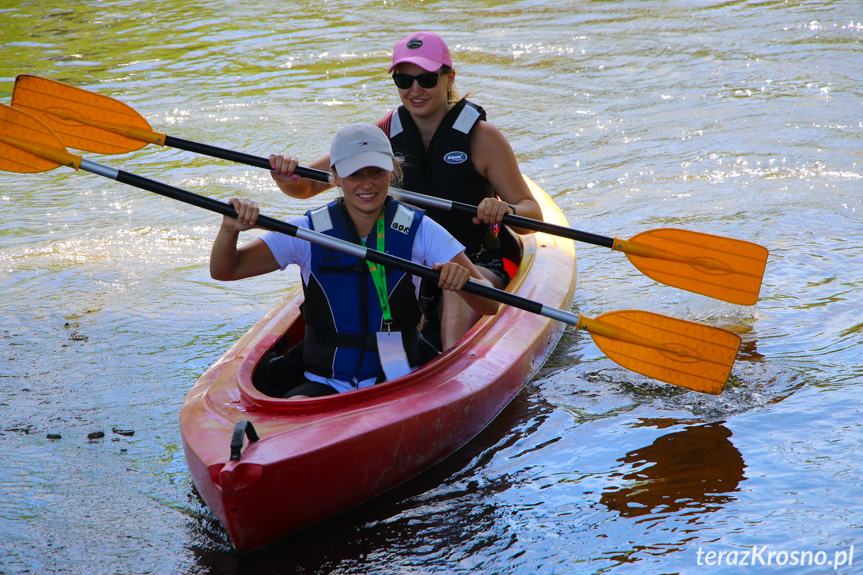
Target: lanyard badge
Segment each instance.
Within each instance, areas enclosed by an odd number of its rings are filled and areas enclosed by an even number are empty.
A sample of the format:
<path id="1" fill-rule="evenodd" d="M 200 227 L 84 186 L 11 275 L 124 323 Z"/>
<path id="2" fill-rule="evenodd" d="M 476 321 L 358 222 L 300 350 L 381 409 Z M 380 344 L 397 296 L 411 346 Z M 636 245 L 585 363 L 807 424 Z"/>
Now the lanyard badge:
<path id="1" fill-rule="evenodd" d="M 409 373 L 411 369 L 407 359 L 400 331 L 391 332 L 392 317 L 388 299 L 385 267 L 370 261 L 366 261 L 380 302 L 385 330 L 376 334 L 379 356 L 383 371 L 387 379 L 393 379 Z M 376 250 L 385 253 L 385 225 L 383 213 L 377 219 L 376 232 L 377 236 Z"/>

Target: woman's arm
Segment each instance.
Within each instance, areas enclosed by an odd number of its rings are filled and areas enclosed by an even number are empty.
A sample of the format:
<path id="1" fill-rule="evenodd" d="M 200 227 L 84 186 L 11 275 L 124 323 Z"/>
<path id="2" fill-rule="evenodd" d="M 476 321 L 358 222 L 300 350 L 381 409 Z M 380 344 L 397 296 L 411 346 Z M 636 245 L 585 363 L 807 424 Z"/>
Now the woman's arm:
<path id="1" fill-rule="evenodd" d="M 267 273 L 277 270 L 279 266 L 268 246 L 259 238 L 238 249 L 237 245 L 239 233 L 252 228 L 258 216 L 259 210 L 257 204 L 250 200 L 232 198 L 229 202 L 238 214 L 237 218 L 223 216 L 222 224 L 211 249 L 210 262 L 210 271 L 212 279 L 227 281 L 242 279 Z"/>
<path id="2" fill-rule="evenodd" d="M 540 206 L 533 196 L 519 169 L 513 150 L 503 134 L 495 127 L 487 122 L 483 121 L 477 124 L 471 140 L 471 152 L 474 164 L 479 174 L 487 179 L 500 199 L 486 198 L 480 203 L 474 223 L 500 223 L 504 215 L 513 213 L 510 205 L 515 206 L 517 215 L 542 221 L 543 217 Z M 530 230 L 515 229 L 521 233 L 528 233 Z"/>
<path id="3" fill-rule="evenodd" d="M 298 165 L 298 157 L 287 154 L 273 154 L 269 158 L 272 167 L 271 176 L 281 191 L 288 196 L 299 199 L 306 199 L 314 196 L 333 187 L 330 183 L 302 178 L 294 173 Z M 330 163 L 328 154 L 310 163 L 307 167 L 325 171 L 329 171 Z"/>
<path id="4" fill-rule="evenodd" d="M 468 280 L 492 287 L 490 283 L 462 251 L 449 262 L 434 265 L 434 269 L 441 271 L 439 286 L 444 290 L 457 291 L 460 297 L 479 315 L 491 315 L 496 314 L 500 306 L 498 302 L 460 290 Z"/>

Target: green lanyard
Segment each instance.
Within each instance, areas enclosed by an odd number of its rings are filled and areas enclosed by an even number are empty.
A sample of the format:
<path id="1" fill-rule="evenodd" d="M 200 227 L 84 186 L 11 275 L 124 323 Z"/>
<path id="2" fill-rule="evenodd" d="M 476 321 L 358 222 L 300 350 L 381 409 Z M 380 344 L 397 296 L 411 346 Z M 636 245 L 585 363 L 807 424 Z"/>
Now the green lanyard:
<path id="1" fill-rule="evenodd" d="M 366 262 L 371 273 L 372 280 L 377 292 L 381 306 L 384 323 L 388 332 L 392 319 L 388 298 L 385 267 L 367 260 Z M 385 227 L 384 216 L 382 212 L 377 221 L 376 228 L 377 235 L 376 250 L 380 252 L 385 252 Z M 366 247 L 365 241 L 361 238 L 362 245 Z"/>

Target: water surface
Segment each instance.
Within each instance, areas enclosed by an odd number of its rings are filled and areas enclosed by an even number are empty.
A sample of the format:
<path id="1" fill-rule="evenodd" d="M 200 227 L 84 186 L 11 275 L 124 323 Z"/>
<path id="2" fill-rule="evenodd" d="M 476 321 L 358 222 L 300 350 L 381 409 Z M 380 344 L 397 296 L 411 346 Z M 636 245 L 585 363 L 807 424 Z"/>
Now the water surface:
<path id="1" fill-rule="evenodd" d="M 621 253 L 579 245 L 579 284 L 572 309 L 593 317 L 617 309 L 644 309 L 734 330 L 744 339 L 728 390 L 714 398 L 647 380 L 608 361 L 587 335 L 568 330 L 550 361 L 496 421 L 464 449 L 428 473 L 356 510 L 246 557 L 231 551 L 221 528 L 196 496 L 182 453 L 177 416 L 185 394 L 197 378 L 299 278 L 291 272 L 226 285 L 209 279 L 206 260 L 220 217 L 97 176 L 60 169 L 39 175 L 0 174 L 0 442 L 7 456 L 0 470 L 0 572 L 27 573 L 733 573 L 728 554 L 762 546 L 776 553 L 768 572 L 855 573 L 863 566 L 861 449 L 863 232 L 862 10 L 854 0 L 838 1 L 377 2 L 76 1 L 0 2 L 0 97 L 8 103 L 17 74 L 39 74 L 122 100 L 170 135 L 261 155 L 288 149 L 308 162 L 324 152 L 338 127 L 355 120 L 375 121 L 399 102 L 386 72 L 390 49 L 407 31 L 424 28 L 441 32 L 453 50 L 459 89 L 481 104 L 511 142 L 523 170 L 548 191 L 577 229 L 626 238 L 655 227 L 678 227 L 753 241 L 771 249 L 760 301 L 752 308 L 723 303 L 657 284 L 639 273 Z M 267 214 L 286 219 L 322 202 L 284 199 L 261 170 L 152 146 L 125 155 L 84 157 L 222 199 L 241 194 L 256 198 Z M 793 552 L 809 552 L 824 565 L 790 566 Z M 725 552 L 724 565 L 705 565 L 709 552 Z"/>

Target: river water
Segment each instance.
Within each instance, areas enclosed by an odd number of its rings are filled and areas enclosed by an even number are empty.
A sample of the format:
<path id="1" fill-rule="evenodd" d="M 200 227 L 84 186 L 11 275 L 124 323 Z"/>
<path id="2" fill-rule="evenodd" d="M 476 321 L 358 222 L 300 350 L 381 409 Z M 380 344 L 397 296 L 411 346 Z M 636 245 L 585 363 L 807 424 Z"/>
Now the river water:
<path id="1" fill-rule="evenodd" d="M 592 317 L 618 309 L 643 309 L 735 330 L 744 340 L 729 387 L 721 396 L 704 396 L 647 380 L 608 361 L 585 334 L 568 329 L 550 361 L 494 423 L 464 449 L 426 474 L 338 518 L 245 557 L 230 551 L 224 533 L 195 494 L 181 448 L 177 413 L 190 386 L 298 278 L 288 272 L 228 285 L 210 280 L 206 260 L 220 217 L 96 176 L 63 168 L 43 174 L 0 174 L 0 446 L 0 572 L 53 574 L 440 573 L 863 573 L 863 352 L 863 45 L 863 6 L 856 0 L 380 1 L 71 0 L 0 0 L 0 98 L 8 104 L 16 74 L 37 74 L 120 99 L 170 135 L 260 155 L 288 149 L 308 161 L 325 152 L 336 129 L 352 120 L 377 120 L 398 101 L 386 71 L 392 45 L 411 29 L 439 30 L 454 52 L 460 90 L 485 107 L 491 121 L 509 137 L 523 170 L 551 194 L 575 228 L 625 238 L 656 227 L 678 227 L 749 240 L 771 249 L 759 303 L 750 307 L 727 304 L 657 284 L 640 274 L 621 253 L 579 244 L 579 282 L 573 309 Z M 256 198 L 267 214 L 286 219 L 322 202 L 286 201 L 262 171 L 151 145 L 124 155 L 84 157 L 222 199 L 241 194 Z"/>

